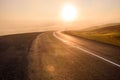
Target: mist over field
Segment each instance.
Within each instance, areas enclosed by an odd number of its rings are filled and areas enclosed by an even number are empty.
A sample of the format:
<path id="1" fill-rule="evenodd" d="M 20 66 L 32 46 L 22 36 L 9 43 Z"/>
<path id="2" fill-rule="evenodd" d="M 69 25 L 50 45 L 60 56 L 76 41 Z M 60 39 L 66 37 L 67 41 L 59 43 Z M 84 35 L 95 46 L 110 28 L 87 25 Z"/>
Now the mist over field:
<path id="1" fill-rule="evenodd" d="M 5 35 L 16 34 L 23 33 L 38 32 L 50 31 L 59 30 L 64 30 L 62 31 L 67 30 L 81 30 L 79 31 L 83 30 L 87 30 L 97 28 L 104 27 L 101 25 L 110 24 L 112 23 L 92 23 L 85 21 L 87 22 L 80 21 L 82 22 L 75 22 L 66 24 L 57 22 L 51 22 L 47 23 L 43 22 L 44 23 L 29 22 L 22 23 L 20 22 L 21 23 L 15 22 L 17 23 L 9 22 L 4 22 L 2 23 L 1 21 L 0 26 L 0 36 Z M 114 22 L 113 23 L 114 25 Z"/>
<path id="2" fill-rule="evenodd" d="M 0 34 L 1 36 L 4 35 L 16 34 L 23 33 L 37 32 L 41 32 L 46 31 L 56 30 L 57 28 L 53 23 L 49 23 L 45 24 L 47 23 L 34 24 L 29 22 L 30 23 L 15 23 L 17 24 L 13 23 L 8 23 L 4 24 L 6 23 L 2 24 L 4 23 L 0 24 Z"/>
<path id="3" fill-rule="evenodd" d="M 35 32 L 53 30 L 66 30 L 67 27 L 67 30 L 77 30 L 82 29 L 87 27 L 96 26 L 104 24 L 113 23 L 119 23 L 120 21 L 120 1 L 118 0 L 103 0 L 105 1 L 97 0 L 90 0 L 92 1 L 86 0 L 72 0 L 66 1 L 62 0 L 58 1 L 54 0 L 50 1 L 51 0 L 0 0 L 0 35 L 3 35 L 20 33 Z M 62 11 L 64 7 L 65 4 L 70 4 L 74 7 L 76 11 L 76 15 L 73 16 L 76 17 L 73 21 L 70 21 L 66 22 L 61 16 Z M 72 16 L 72 14 L 73 11 L 70 11 L 72 12 L 68 12 L 71 14 L 68 18 Z M 65 11 L 64 13 L 66 13 Z"/>

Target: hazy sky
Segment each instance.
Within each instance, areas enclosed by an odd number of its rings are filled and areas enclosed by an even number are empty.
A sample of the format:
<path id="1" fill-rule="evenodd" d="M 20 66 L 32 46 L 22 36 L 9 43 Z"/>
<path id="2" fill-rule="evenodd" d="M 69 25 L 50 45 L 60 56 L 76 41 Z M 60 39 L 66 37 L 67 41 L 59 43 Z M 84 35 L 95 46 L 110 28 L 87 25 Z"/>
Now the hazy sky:
<path id="1" fill-rule="evenodd" d="M 72 3 L 77 9 L 78 10 L 77 21 L 93 23 L 107 23 L 116 22 L 120 22 L 120 0 L 0 0 L 0 24 L 2 29 L 8 28 L 8 29 L 12 27 L 8 27 L 11 24 L 18 24 L 22 23 L 27 24 L 37 24 L 43 22 L 48 23 L 56 21 L 61 21 L 60 15 L 62 6 L 66 3 Z M 7 27 L 5 26 L 4 28 L 3 25 L 7 25 Z M 21 26 L 20 24 L 19 26 Z M 14 27 L 15 29 L 15 26 Z"/>

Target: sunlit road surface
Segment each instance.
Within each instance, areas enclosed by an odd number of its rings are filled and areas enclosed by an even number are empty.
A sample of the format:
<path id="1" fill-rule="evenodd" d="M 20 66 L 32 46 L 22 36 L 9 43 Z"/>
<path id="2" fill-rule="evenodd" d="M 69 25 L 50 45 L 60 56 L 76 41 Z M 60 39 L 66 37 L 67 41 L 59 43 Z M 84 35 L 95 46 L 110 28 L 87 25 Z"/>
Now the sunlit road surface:
<path id="1" fill-rule="evenodd" d="M 120 78 L 120 48 L 110 45 L 97 42 L 81 38 L 77 38 L 73 36 L 68 35 L 60 32 L 45 32 L 47 33 L 40 34 L 34 41 L 31 47 L 30 53 L 28 57 L 29 61 L 28 71 L 29 73 L 29 79 L 32 80 L 119 80 Z"/>

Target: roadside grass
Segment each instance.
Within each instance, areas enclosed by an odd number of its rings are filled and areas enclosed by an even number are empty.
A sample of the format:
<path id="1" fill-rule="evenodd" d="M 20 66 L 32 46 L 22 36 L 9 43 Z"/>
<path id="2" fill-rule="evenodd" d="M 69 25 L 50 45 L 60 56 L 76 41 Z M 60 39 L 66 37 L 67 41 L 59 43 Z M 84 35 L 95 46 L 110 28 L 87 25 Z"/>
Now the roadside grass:
<path id="1" fill-rule="evenodd" d="M 26 33 L 24 34 L 20 34 L 10 35 L 4 36 L 0 36 L 0 80 L 27 80 L 27 72 L 28 64 L 29 64 L 27 59 L 28 57 L 29 50 L 32 42 L 36 37 L 36 36 L 41 33 Z"/>
<path id="2" fill-rule="evenodd" d="M 93 40 L 98 41 L 105 43 L 114 45 L 119 46 L 120 46 L 120 32 L 119 28 L 118 31 L 116 27 L 116 31 L 114 28 L 113 32 L 111 29 L 109 32 L 109 26 L 105 31 L 104 29 L 99 31 L 99 29 L 91 31 L 69 31 L 65 32 L 65 33 L 79 37 L 81 37 Z"/>

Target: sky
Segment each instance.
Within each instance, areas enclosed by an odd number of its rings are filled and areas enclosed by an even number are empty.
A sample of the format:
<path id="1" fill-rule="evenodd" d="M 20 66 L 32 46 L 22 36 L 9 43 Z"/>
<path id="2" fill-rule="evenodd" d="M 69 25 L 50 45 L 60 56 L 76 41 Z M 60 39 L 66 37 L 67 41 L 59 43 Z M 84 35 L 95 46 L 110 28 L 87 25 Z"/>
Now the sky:
<path id="1" fill-rule="evenodd" d="M 29 31 L 34 31 L 38 30 L 38 28 L 42 31 L 47 30 L 51 30 L 55 28 L 57 29 L 57 27 L 55 25 L 59 23 L 59 25 L 62 21 L 60 16 L 61 10 L 64 4 L 69 3 L 73 4 L 76 8 L 78 13 L 76 21 L 76 25 L 82 25 L 80 26 L 75 27 L 78 28 L 84 25 L 85 26 L 90 26 L 99 24 L 112 23 L 116 22 L 120 22 L 120 0 L 0 0 L 0 25 L 1 31 L 0 29 L 0 34 L 5 34 L 6 32 L 6 31 L 10 33 L 19 32 L 24 32 L 28 30 Z M 53 25 L 55 26 L 52 26 Z"/>

